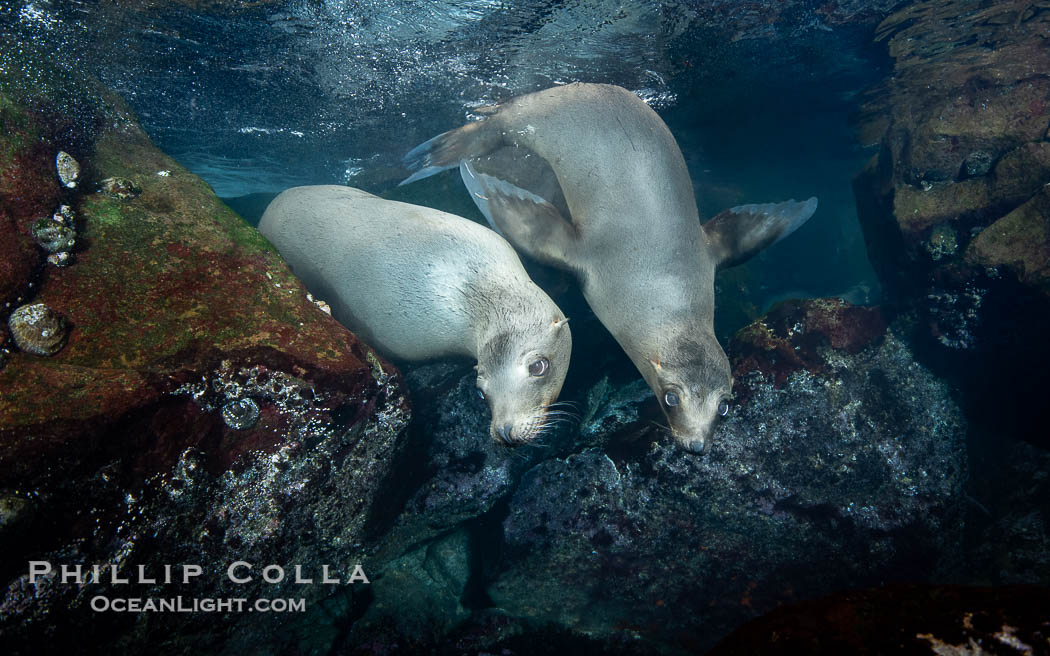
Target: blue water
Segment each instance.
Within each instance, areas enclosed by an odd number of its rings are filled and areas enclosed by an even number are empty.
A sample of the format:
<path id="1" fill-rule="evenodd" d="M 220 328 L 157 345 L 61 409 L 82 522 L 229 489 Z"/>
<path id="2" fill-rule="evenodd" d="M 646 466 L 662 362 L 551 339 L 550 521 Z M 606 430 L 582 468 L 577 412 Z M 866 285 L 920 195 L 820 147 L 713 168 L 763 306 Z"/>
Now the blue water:
<path id="1" fill-rule="evenodd" d="M 878 302 L 879 290 L 859 232 L 849 180 L 872 154 L 855 140 L 848 121 L 860 91 L 883 77 L 887 63 L 870 42 L 871 21 L 830 27 L 802 4 L 788 6 L 775 22 L 726 2 L 705 3 L 533 2 L 507 4 L 485 0 L 435 3 L 290 1 L 242 11 L 193 13 L 174 5 L 139 10 L 86 1 L 16 3 L 0 2 L 1 20 L 49 54 L 56 51 L 68 66 L 92 73 L 126 98 L 157 145 L 200 176 L 250 221 L 257 220 L 272 194 L 299 184 L 347 184 L 383 194 L 405 175 L 399 158 L 413 146 L 470 118 L 474 108 L 553 85 L 579 81 L 615 83 L 636 91 L 664 116 L 689 162 L 702 217 L 736 204 L 819 197 L 821 205 L 813 219 L 786 242 L 763 253 L 718 290 L 748 307 L 742 314 L 725 314 L 718 331 L 725 336 L 778 299 L 839 294 L 856 303 Z"/>

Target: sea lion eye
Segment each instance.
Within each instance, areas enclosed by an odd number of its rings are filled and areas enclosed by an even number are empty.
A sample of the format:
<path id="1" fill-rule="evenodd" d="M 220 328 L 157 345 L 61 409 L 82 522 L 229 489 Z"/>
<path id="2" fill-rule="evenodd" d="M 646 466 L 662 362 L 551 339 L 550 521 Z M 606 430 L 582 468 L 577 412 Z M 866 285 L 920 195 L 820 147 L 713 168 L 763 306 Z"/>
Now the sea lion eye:
<path id="1" fill-rule="evenodd" d="M 664 398 L 665 404 L 669 407 L 674 407 L 679 405 L 680 401 L 679 397 L 677 393 L 673 391 L 666 391 Z"/>
<path id="2" fill-rule="evenodd" d="M 724 398 L 719 402 L 718 409 L 718 414 L 723 417 L 727 416 L 729 412 L 730 408 L 730 403 L 728 398 Z"/>
<path id="3" fill-rule="evenodd" d="M 537 377 L 545 376 L 549 369 L 549 362 L 547 358 L 539 358 L 531 363 L 528 369 L 530 376 Z"/>
<path id="4" fill-rule="evenodd" d="M 485 395 L 481 388 L 476 388 L 476 393 L 479 399 L 484 400 L 485 400 Z"/>

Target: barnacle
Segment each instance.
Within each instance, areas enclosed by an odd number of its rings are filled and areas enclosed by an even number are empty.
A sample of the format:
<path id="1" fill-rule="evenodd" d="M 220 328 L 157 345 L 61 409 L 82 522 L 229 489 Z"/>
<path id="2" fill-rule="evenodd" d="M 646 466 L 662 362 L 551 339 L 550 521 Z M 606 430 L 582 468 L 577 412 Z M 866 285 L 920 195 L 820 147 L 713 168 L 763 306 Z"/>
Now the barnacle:
<path id="1" fill-rule="evenodd" d="M 65 344 L 68 329 L 65 321 L 58 313 L 41 303 L 25 305 L 18 308 L 10 315 L 8 326 L 16 345 L 25 352 L 37 355 L 48 356 L 56 354 Z"/>

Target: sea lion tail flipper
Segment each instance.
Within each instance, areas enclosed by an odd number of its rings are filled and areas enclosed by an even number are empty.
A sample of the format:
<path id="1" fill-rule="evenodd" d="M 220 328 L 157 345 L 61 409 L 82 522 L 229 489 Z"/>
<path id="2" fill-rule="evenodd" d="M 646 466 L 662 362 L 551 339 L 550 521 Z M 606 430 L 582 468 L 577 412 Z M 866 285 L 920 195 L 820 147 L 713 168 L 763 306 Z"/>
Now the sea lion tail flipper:
<path id="1" fill-rule="evenodd" d="M 468 159 L 460 164 L 461 176 L 473 200 L 494 230 L 506 238 L 515 247 L 541 262 L 564 269 L 571 269 L 572 252 L 576 244 L 576 234 L 572 224 L 565 220 L 555 206 L 538 195 L 496 177 L 476 171 Z"/>
<path id="2" fill-rule="evenodd" d="M 405 167 L 416 172 L 398 184 L 404 185 L 456 166 L 463 160 L 484 155 L 499 147 L 501 139 L 498 129 L 494 128 L 489 121 L 482 120 L 461 127 L 438 135 L 415 147 L 402 158 Z"/>
<path id="3" fill-rule="evenodd" d="M 723 211 L 702 226 L 714 253 L 719 269 L 731 267 L 744 262 L 763 249 L 788 236 L 809 219 L 817 208 L 817 199 L 813 197 L 800 202 L 793 200 L 777 203 L 742 205 Z"/>

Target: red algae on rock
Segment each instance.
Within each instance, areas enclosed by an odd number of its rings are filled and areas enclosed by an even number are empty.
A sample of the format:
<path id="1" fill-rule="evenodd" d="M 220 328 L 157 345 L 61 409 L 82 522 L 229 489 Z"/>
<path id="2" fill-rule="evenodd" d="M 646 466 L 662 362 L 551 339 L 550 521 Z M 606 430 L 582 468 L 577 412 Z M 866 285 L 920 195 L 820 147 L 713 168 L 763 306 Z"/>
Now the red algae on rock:
<path id="1" fill-rule="evenodd" d="M 790 373 L 803 369 L 815 373 L 826 371 L 827 363 L 821 349 L 829 348 L 855 354 L 885 334 L 886 322 L 879 308 L 854 306 L 837 298 L 786 301 L 775 306 L 764 316 L 739 331 L 730 342 L 729 351 L 734 367 L 734 378 L 755 370 L 772 377 L 777 388 L 784 383 Z"/>

